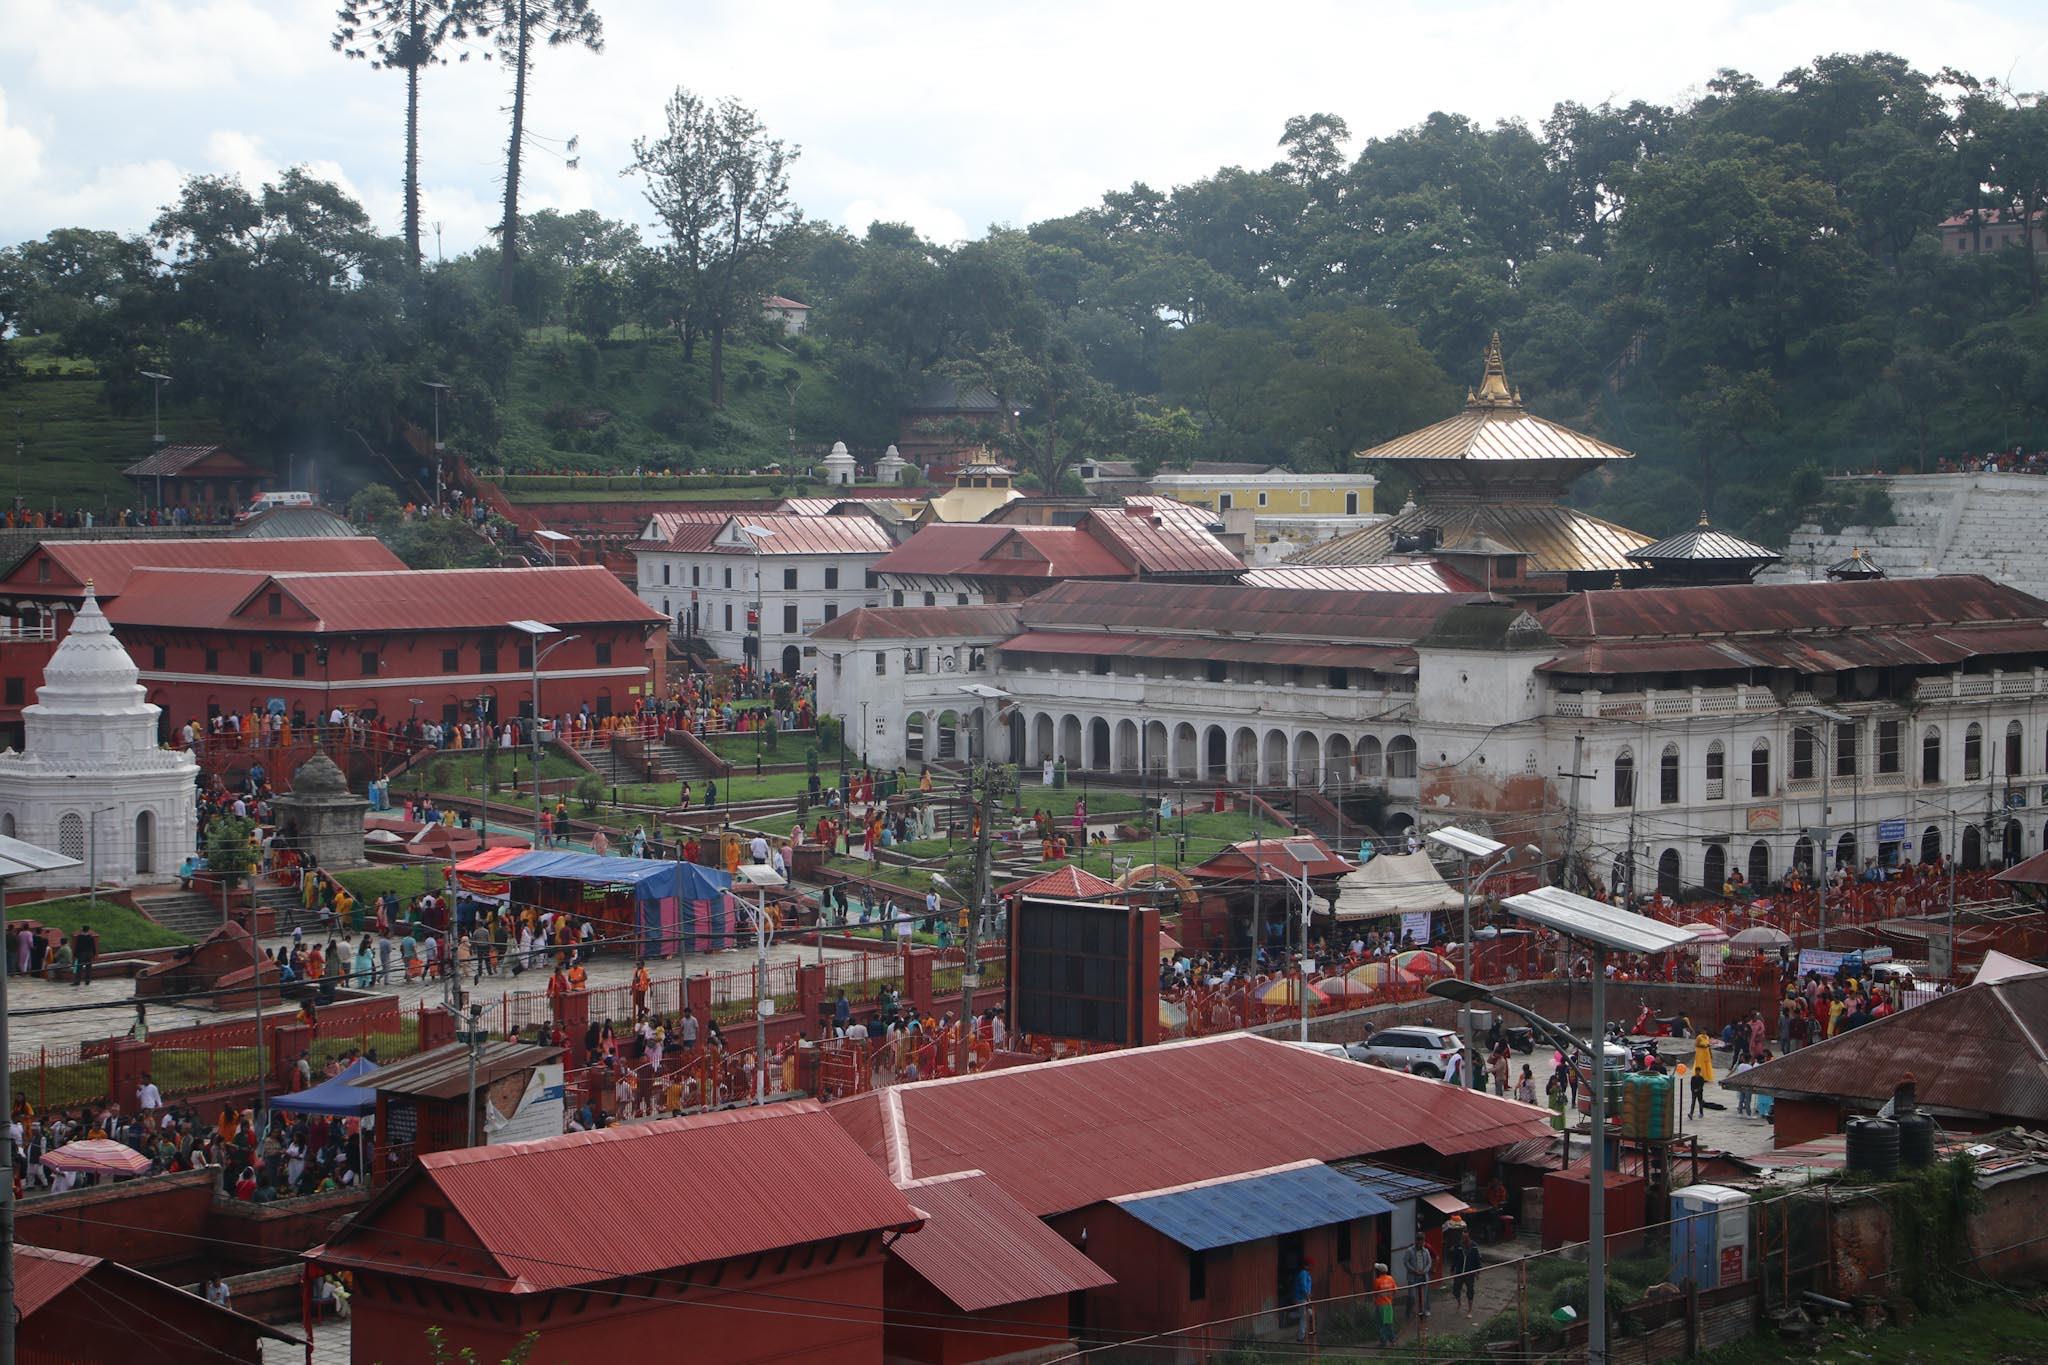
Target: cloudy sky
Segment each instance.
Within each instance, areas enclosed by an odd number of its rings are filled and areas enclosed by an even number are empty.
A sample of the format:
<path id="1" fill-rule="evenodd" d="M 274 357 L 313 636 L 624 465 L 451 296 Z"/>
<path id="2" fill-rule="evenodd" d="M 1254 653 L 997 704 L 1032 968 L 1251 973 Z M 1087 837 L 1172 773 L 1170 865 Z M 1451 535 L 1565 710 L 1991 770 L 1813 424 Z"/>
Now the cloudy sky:
<path id="1" fill-rule="evenodd" d="M 607 30 L 604 53 L 543 52 L 533 81 L 529 127 L 543 139 L 580 138 L 580 167 L 542 146 L 528 154 L 526 203 L 646 220 L 635 182 L 620 177 L 633 137 L 656 130 L 665 96 L 678 84 L 756 106 L 775 133 L 803 147 L 793 186 L 807 214 L 859 227 L 876 218 L 907 221 L 943 241 L 1070 211 L 1137 179 L 1165 188 L 1229 163 L 1265 165 L 1288 115 L 1319 110 L 1342 114 L 1358 138 L 1394 131 L 1438 109 L 1537 122 L 1558 99 L 1678 101 L 1725 65 L 1771 80 L 1820 52 L 1884 48 L 1931 70 L 1947 63 L 2033 89 L 2048 87 L 2048 13 L 2037 0 L 1653 0 L 1653 4 L 1379 0 L 1177 0 L 1053 0 L 928 3 L 923 0 L 596 0 Z M 332 0 L 0 0 L 0 243 L 74 224 L 138 232 L 189 173 L 237 173 L 252 184 L 295 162 L 342 182 L 395 232 L 400 222 L 403 80 L 331 51 Z M 423 88 L 423 212 L 451 256 L 479 243 L 494 216 L 505 138 L 505 73 L 477 60 L 428 72 Z"/>

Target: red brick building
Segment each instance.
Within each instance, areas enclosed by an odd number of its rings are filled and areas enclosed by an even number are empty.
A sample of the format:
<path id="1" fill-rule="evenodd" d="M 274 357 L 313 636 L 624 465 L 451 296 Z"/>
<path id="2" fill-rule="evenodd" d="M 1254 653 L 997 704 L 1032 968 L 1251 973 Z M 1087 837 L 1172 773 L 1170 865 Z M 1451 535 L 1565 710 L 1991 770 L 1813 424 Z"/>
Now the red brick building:
<path id="1" fill-rule="evenodd" d="M 301 721 L 338 709 L 380 722 L 466 720 L 479 696 L 491 697 L 501 718 L 530 714 L 533 694 L 531 643 L 507 623 L 531 618 L 559 628 L 540 670 L 540 707 L 543 715 L 624 713 L 662 686 L 666 622 L 601 566 L 539 568 L 345 572 L 269 572 L 241 569 L 140 568 L 106 612 L 170 728 L 217 713 L 263 711 L 276 698 Z"/>
<path id="2" fill-rule="evenodd" d="M 424 1359 L 427 1328 L 439 1326 L 450 1354 L 472 1348 L 479 1359 L 500 1360 L 530 1333 L 539 1333 L 535 1360 L 620 1361 L 671 1359 L 877 1363 L 882 1359 L 885 1244 L 922 1221 L 909 1202 L 815 1102 L 803 1101 L 574 1134 L 537 1142 L 436 1153 L 421 1159 L 308 1257 L 323 1268 L 353 1271 L 352 1359 L 363 1364 Z"/>
<path id="3" fill-rule="evenodd" d="M 272 474 L 221 445 L 166 445 L 123 471 L 124 476 L 134 481 L 146 505 L 165 508 L 186 507 L 208 512 L 222 505 L 239 510 L 247 506 L 258 492 L 273 483 Z"/>
<path id="4" fill-rule="evenodd" d="M 141 1360 L 176 1365 L 238 1361 L 261 1365 L 261 1340 L 268 1339 L 298 1347 L 300 1340 L 144 1273 L 101 1258 L 17 1244 L 15 1250 L 16 1360 L 22 1365 L 122 1365 Z"/>
<path id="5" fill-rule="evenodd" d="M 312 572 L 403 570 L 404 565 L 382 542 L 370 537 L 342 537 L 245 539 L 224 537 L 180 538 L 167 535 L 121 540 L 50 540 L 41 542 L 0 572 L 0 684 L 0 745 L 20 745 L 22 706 L 32 701 L 45 667 L 90 582 L 102 607 L 109 608 L 126 589 L 130 578 L 140 568 L 204 568 Z"/>

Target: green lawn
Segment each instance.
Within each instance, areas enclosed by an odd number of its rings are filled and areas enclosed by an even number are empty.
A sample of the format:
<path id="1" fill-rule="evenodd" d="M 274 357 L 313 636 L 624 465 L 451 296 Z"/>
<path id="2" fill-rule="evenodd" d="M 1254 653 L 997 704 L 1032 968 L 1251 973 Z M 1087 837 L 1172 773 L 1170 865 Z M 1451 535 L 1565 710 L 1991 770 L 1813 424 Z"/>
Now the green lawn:
<path id="1" fill-rule="evenodd" d="M 55 380 L 20 379 L 0 383 L 0 448 L 7 450 L 7 471 L 0 475 L 0 495 L 10 498 L 19 492 L 31 507 L 48 508 L 53 497 L 65 509 L 82 505 L 98 513 L 136 504 L 135 486 L 120 475 L 123 468 L 146 457 L 152 447 L 152 418 L 146 399 L 136 411 L 116 414 L 105 405 L 103 384 L 88 373 L 74 372 L 67 378 Z M 171 402 L 163 414 L 165 436 L 172 442 L 210 443 L 224 439 L 219 422 Z M 18 434 L 23 444 L 23 459 L 15 462 L 12 451 Z"/>
<path id="2" fill-rule="evenodd" d="M 651 483 L 646 490 L 613 489 L 582 491 L 559 491 L 530 488 L 506 492 L 507 500 L 516 506 L 614 502 L 653 503 L 665 502 L 684 503 L 712 501 L 782 499 L 825 495 L 825 487 L 793 482 L 780 485 L 781 492 L 774 492 L 769 484 L 724 488 L 660 487 Z"/>
<path id="3" fill-rule="evenodd" d="M 2042 1285 L 2017 1291 L 1991 1291 L 1956 1304 L 1954 1312 L 1920 1315 L 1911 1328 L 1883 1328 L 1866 1332 L 1840 1327 L 1799 1348 L 1796 1358 L 1831 1365 L 1917 1365 L 1938 1361 L 1945 1365 L 1997 1365 L 2044 1359 L 2043 1341 L 2048 1341 L 2048 1319 Z M 1761 1334 L 1700 1357 L 1711 1365 L 1777 1365 L 1796 1354 L 1768 1334 Z"/>
<path id="4" fill-rule="evenodd" d="M 717 782 L 719 806 L 762 800 L 791 801 L 808 790 L 808 776 L 805 771 L 769 772 L 758 778 L 746 769 Z M 680 796 L 680 784 L 676 782 L 620 784 L 616 790 L 620 803 L 660 807 L 666 811 L 676 806 Z M 706 784 L 702 781 L 692 782 L 692 813 L 699 811 L 704 807 Z M 580 813 L 580 807 L 572 801 L 572 807 Z M 823 790 L 824 776 L 821 770 L 820 781 Z"/>
<path id="5" fill-rule="evenodd" d="M 429 889 L 438 892 L 444 888 L 443 862 L 408 866 L 387 865 L 337 872 L 333 874 L 352 894 L 367 915 L 367 902 L 389 891 L 394 892 L 403 900 Z"/>
<path id="6" fill-rule="evenodd" d="M 484 783 L 484 756 L 481 750 L 437 755 L 393 781 L 391 795 L 394 803 L 417 791 L 472 795 L 480 794 Z M 532 782 L 531 750 L 521 750 L 516 759 L 502 748 L 491 756 L 490 769 L 501 799 L 513 799 L 518 793 L 510 784 L 515 770 L 523 784 Z M 578 779 L 589 775 L 586 770 L 551 749 L 543 752 L 542 779 Z"/>
<path id="7" fill-rule="evenodd" d="M 95 906 L 85 896 L 64 899 L 9 907 L 12 915 L 18 918 L 33 919 L 72 935 L 89 923 L 99 936 L 102 954 L 124 951 L 181 946 L 193 942 L 190 938 L 160 926 L 143 915 L 104 899 Z"/>
<path id="8" fill-rule="evenodd" d="M 765 732 L 714 735 L 704 742 L 717 755 L 731 762 L 751 768 L 758 747 L 765 765 L 803 763 L 807 749 L 814 743 L 814 731 L 782 731 L 777 733 L 776 747 L 770 749 L 764 742 Z M 828 763 L 831 756 L 820 751 L 821 768 Z M 743 703 L 738 709 L 754 709 Z"/>

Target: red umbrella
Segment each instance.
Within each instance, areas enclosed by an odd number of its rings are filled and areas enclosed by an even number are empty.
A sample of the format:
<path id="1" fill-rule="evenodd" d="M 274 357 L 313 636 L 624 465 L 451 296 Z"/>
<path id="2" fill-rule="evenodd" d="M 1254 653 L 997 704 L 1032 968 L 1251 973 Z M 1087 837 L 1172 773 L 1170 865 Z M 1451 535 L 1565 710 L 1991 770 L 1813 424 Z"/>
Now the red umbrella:
<path id="1" fill-rule="evenodd" d="M 148 1173 L 152 1165 L 150 1158 L 114 1140 L 101 1138 L 73 1141 L 46 1153 L 42 1159 L 44 1164 L 52 1169 L 76 1174 L 137 1175 Z"/>

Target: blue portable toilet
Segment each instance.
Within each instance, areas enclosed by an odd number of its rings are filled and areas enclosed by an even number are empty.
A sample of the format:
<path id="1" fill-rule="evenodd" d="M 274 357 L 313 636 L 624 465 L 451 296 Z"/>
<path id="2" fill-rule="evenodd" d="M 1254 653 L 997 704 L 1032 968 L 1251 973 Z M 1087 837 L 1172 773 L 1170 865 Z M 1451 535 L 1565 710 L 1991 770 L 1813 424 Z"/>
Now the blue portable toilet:
<path id="1" fill-rule="evenodd" d="M 1698 1184 L 1678 1189 L 1671 1194 L 1671 1283 L 1682 1285 L 1690 1277 L 1703 1290 L 1739 1283 L 1750 1275 L 1749 1193 L 1720 1185 Z"/>

